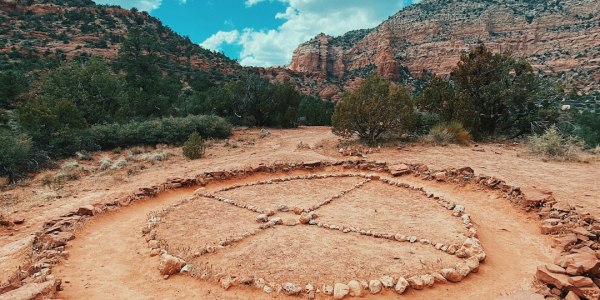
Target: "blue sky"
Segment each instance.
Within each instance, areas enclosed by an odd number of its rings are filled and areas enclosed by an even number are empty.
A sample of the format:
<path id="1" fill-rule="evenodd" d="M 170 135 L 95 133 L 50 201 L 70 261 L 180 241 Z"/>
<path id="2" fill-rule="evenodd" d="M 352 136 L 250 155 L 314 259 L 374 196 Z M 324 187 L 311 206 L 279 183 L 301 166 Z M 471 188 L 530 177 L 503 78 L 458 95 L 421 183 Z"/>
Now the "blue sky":
<path id="1" fill-rule="evenodd" d="M 180 34 L 189 36 L 192 41 L 212 50 L 222 51 L 228 56 L 239 60 L 242 65 L 263 66 L 286 65 L 290 62 L 293 50 L 301 43 L 322 32 L 335 36 L 340 35 L 350 30 L 374 27 L 413 1 L 411 0 L 96 0 L 100 4 L 114 4 L 127 8 L 136 7 L 141 10 L 147 11 Z"/>

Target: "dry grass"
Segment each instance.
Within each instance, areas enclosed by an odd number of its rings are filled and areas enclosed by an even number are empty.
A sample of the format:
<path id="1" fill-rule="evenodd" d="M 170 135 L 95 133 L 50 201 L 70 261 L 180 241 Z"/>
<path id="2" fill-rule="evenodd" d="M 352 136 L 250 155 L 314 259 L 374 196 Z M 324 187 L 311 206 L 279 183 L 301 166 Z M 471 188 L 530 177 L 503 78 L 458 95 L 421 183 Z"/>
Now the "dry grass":
<path id="1" fill-rule="evenodd" d="M 425 138 L 425 141 L 433 144 L 438 145 L 444 146 L 450 144 L 458 144 L 465 145 L 469 144 L 472 139 L 469 131 L 465 129 L 461 123 L 457 122 L 451 122 L 439 124 L 433 127 Z"/>
<path id="2" fill-rule="evenodd" d="M 583 150 L 584 143 L 580 140 L 571 136 L 563 136 L 555 126 L 551 126 L 544 134 L 531 136 L 527 142 L 527 145 L 531 153 L 538 155 L 554 160 L 565 161 L 579 161 L 584 151 Z"/>

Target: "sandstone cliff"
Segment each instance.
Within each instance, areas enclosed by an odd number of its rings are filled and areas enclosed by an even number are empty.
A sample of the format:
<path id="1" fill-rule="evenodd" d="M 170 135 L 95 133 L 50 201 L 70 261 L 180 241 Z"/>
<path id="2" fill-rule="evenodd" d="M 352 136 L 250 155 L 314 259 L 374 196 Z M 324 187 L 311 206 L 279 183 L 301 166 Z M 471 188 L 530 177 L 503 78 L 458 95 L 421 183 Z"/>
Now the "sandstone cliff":
<path id="1" fill-rule="evenodd" d="M 355 78 L 363 76 L 374 71 L 391 79 L 404 81 L 411 76 L 419 77 L 424 69 L 446 76 L 458 61 L 461 53 L 482 42 L 495 51 L 511 51 L 514 55 L 526 58 L 542 74 L 555 75 L 586 92 L 598 90 L 600 83 L 600 2 L 596 0 L 424 0 L 420 3 L 410 6 L 391 17 L 376 28 L 350 32 L 340 37 L 333 37 L 322 34 L 301 45 L 295 50 L 289 70 L 313 75 L 316 81 L 314 85 L 302 88 L 318 94 L 336 89 L 343 90 Z M 332 98 L 339 98 L 339 93 Z"/>

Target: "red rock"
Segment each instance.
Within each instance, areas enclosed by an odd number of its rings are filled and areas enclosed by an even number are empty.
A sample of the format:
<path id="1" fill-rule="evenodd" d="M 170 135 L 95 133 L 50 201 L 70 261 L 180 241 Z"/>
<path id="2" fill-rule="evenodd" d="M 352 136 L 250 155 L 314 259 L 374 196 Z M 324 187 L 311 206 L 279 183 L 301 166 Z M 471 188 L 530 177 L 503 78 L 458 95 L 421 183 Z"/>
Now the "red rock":
<path id="1" fill-rule="evenodd" d="M 438 172 L 434 174 L 434 178 L 438 181 L 445 181 L 447 180 L 447 176 L 446 172 Z"/>
<path id="2" fill-rule="evenodd" d="M 465 277 L 459 273 L 456 269 L 452 268 L 446 268 L 448 269 L 443 269 L 440 271 L 441 275 L 449 281 L 454 283 L 462 281 L 462 279 Z"/>
<path id="3" fill-rule="evenodd" d="M 8 292 L 1 295 L 1 300 L 20 300 L 41 299 L 52 298 L 57 289 L 61 282 L 57 280 L 51 280 L 46 282 L 36 283 L 29 283 L 22 286 L 17 289 Z"/>
<path id="4" fill-rule="evenodd" d="M 179 258 L 165 253 L 165 254 L 161 255 L 160 259 L 159 270 L 161 275 L 172 275 L 178 273 L 181 269 L 186 263 L 185 261 Z"/>
<path id="5" fill-rule="evenodd" d="M 579 296 L 577 296 L 574 292 L 570 291 L 566 296 L 564 299 L 565 300 L 580 300 Z"/>
<path id="6" fill-rule="evenodd" d="M 600 261 L 596 255 L 592 253 L 582 252 L 584 253 L 576 253 L 567 255 L 562 258 L 560 266 L 566 268 L 567 273 L 573 275 L 582 275 L 586 274 L 593 275 L 600 275 Z"/>
<path id="7" fill-rule="evenodd" d="M 550 218 L 551 219 L 546 219 L 542 221 L 541 230 L 542 234 L 549 234 L 556 233 L 560 231 L 564 228 L 565 224 L 562 224 L 562 220 L 558 219 Z"/>
<path id="8" fill-rule="evenodd" d="M 566 274 L 566 270 L 563 268 L 557 265 L 551 264 L 549 264 L 545 266 L 550 272 L 558 274 Z"/>
<path id="9" fill-rule="evenodd" d="M 544 283 L 549 284 L 561 289 L 567 287 L 571 286 L 571 283 L 569 281 L 569 276 L 563 274 L 559 274 L 550 272 L 546 266 L 538 266 L 536 274 L 537 279 Z"/>
<path id="10" fill-rule="evenodd" d="M 542 204 L 547 202 L 553 200 L 552 195 L 538 189 L 530 187 L 526 187 L 521 189 L 522 192 L 524 196 L 524 205 L 530 207 L 537 207 L 542 205 Z"/>
<path id="11" fill-rule="evenodd" d="M 590 233 L 589 231 L 582 227 L 578 227 L 571 230 L 575 234 L 589 237 L 594 237 L 594 234 Z"/>
<path id="12" fill-rule="evenodd" d="M 72 240 L 76 237 L 72 234 L 74 233 L 66 232 L 59 232 L 55 234 L 48 234 L 44 236 L 43 241 L 43 250 L 47 250 L 55 248 L 66 245 L 68 241 Z"/>
<path id="13" fill-rule="evenodd" d="M 569 279 L 569 281 L 573 286 L 578 287 L 594 287 L 595 285 L 591 278 L 586 277 L 582 276 L 574 276 Z"/>
<path id="14" fill-rule="evenodd" d="M 581 298 L 590 299 L 600 299 L 600 288 L 597 288 L 599 287 L 595 285 L 591 287 L 578 287 L 572 286 L 567 289 L 571 292 L 572 292 Z"/>
<path id="15" fill-rule="evenodd" d="M 94 206 L 90 205 L 86 205 L 79 208 L 77 212 L 77 215 L 82 216 L 88 215 L 89 216 L 93 216 L 94 214 L 94 210 L 95 210 Z"/>
<path id="16" fill-rule="evenodd" d="M 553 206 L 552 204 L 552 209 L 565 212 L 571 211 L 572 209 L 571 205 L 567 204 L 569 203 L 561 202 L 556 202 Z"/>
<path id="17" fill-rule="evenodd" d="M 409 167 L 405 164 L 400 164 L 398 165 L 390 166 L 389 169 L 390 174 L 395 177 L 406 175 L 411 173 L 411 171 Z"/>

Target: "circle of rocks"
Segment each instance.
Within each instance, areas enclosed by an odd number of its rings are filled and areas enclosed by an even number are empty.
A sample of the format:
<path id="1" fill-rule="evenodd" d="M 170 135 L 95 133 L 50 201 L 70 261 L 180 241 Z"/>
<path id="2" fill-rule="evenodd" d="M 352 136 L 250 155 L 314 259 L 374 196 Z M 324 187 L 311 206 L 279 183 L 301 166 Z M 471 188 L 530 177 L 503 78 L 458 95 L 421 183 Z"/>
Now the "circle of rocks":
<path id="1" fill-rule="evenodd" d="M 197 257 L 224 249 L 228 246 L 282 224 L 282 219 L 275 216 L 277 212 L 217 195 L 217 193 L 246 187 L 281 183 L 297 180 L 310 180 L 340 177 L 361 177 L 365 179 L 350 188 L 342 191 L 308 208 L 292 208 L 291 211 L 299 216 L 299 223 L 324 229 L 340 231 L 347 234 L 354 234 L 406 243 L 418 243 L 431 246 L 436 250 L 448 255 L 453 255 L 464 260 L 451 266 L 432 272 L 397 278 L 388 275 L 368 280 L 352 280 L 347 283 L 337 282 L 332 285 L 315 286 L 312 282 L 303 286 L 291 282 L 267 284 L 265 278 L 237 278 L 220 274 L 218 278 L 210 278 L 214 275 L 204 272 L 199 275 L 201 279 L 216 279 L 225 290 L 234 285 L 243 285 L 257 288 L 266 293 L 279 292 L 288 295 L 298 295 L 305 294 L 307 298 L 313 299 L 317 293 L 333 296 L 334 299 L 341 299 L 347 296 L 361 296 L 366 293 L 377 294 L 388 288 L 401 295 L 409 288 L 420 290 L 438 283 L 460 282 L 472 272 L 477 272 L 480 264 L 487 257 L 477 236 L 477 231 L 463 205 L 449 201 L 422 188 L 377 175 L 353 173 L 326 173 L 283 177 L 227 186 L 210 193 L 202 189 L 195 190 L 193 197 L 184 199 L 148 216 L 148 221 L 142 231 L 150 249 L 150 256 L 160 256 L 159 270 L 165 279 L 174 274 L 182 272 L 189 272 L 194 268 L 182 259 L 169 254 L 167 243 L 158 239 L 156 229 L 162 217 L 184 204 L 201 197 L 215 200 L 230 205 L 258 213 L 256 221 L 261 223 L 260 227 L 222 240 L 216 244 L 210 244 L 198 249 L 194 249 L 193 256 Z M 353 226 L 342 226 L 320 222 L 315 211 L 374 180 L 378 180 L 390 186 L 421 192 L 426 197 L 445 209 L 455 217 L 460 219 L 465 228 L 466 238 L 462 244 L 450 244 L 404 233 L 376 232 Z M 288 207 L 281 205 L 277 210 L 284 212 L 290 211 Z"/>

